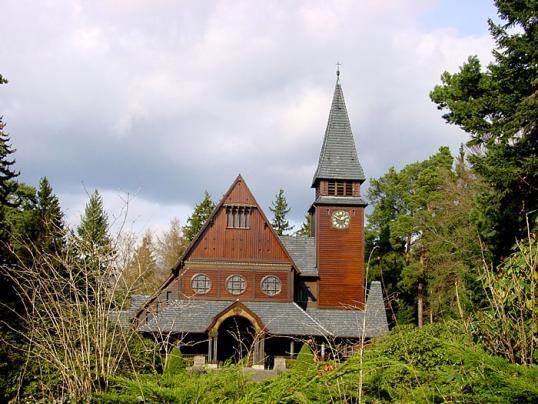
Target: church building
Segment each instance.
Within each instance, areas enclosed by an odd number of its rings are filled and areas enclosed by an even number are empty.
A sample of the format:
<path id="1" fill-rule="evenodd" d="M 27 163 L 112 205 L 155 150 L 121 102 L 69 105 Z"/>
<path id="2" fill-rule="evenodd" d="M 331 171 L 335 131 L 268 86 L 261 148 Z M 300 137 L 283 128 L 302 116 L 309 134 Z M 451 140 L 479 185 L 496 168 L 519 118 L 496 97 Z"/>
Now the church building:
<path id="1" fill-rule="evenodd" d="M 183 352 L 205 358 L 204 362 L 214 366 L 227 360 L 236 361 L 246 357 L 250 366 L 272 368 L 275 357 L 293 357 L 302 343 L 307 340 L 322 356 L 346 356 L 359 341 L 383 335 L 388 331 L 387 321 L 380 282 L 365 283 L 364 242 L 364 210 L 367 204 L 361 196 L 361 186 L 365 178 L 357 153 L 338 73 L 337 79 L 318 165 L 311 184 L 314 191 L 313 202 L 308 212 L 311 218 L 311 234 L 307 236 L 278 236 L 241 175 L 235 179 L 197 235 L 186 249 L 170 276 L 153 296 L 133 298 L 130 317 L 139 331 L 157 336 L 167 335 L 177 341 Z"/>

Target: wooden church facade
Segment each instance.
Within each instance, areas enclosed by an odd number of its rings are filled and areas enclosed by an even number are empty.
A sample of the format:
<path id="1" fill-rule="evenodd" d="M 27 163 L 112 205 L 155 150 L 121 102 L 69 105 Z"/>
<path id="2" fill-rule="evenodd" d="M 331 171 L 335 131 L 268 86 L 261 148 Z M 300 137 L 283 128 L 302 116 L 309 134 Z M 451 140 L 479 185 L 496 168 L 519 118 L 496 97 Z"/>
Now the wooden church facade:
<path id="1" fill-rule="evenodd" d="M 242 177 L 238 176 L 218 204 L 210 217 L 173 269 L 170 277 L 152 297 L 134 297 L 129 316 L 141 332 L 174 336 L 185 345 L 182 350 L 206 357 L 206 363 L 216 364 L 229 359 L 236 360 L 247 354 L 253 366 L 271 366 L 274 356 L 294 356 L 296 342 L 307 339 L 320 342 L 343 341 L 352 344 L 363 336 L 367 338 L 383 335 L 388 329 L 380 283 L 374 281 L 367 289 L 364 277 L 364 209 L 366 205 L 360 194 L 360 186 L 365 179 L 357 154 L 341 87 L 338 76 L 318 166 L 312 184 L 315 191 L 315 198 L 309 211 L 312 221 L 312 234 L 308 236 L 278 236 Z"/>

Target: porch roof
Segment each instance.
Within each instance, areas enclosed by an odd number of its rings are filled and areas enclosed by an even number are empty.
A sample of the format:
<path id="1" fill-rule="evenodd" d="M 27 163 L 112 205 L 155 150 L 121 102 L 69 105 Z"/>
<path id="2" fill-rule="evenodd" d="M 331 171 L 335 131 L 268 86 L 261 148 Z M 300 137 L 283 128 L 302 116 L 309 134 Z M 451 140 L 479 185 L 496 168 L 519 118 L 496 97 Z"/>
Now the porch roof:
<path id="1" fill-rule="evenodd" d="M 369 338 L 386 334 L 388 327 L 381 292 L 381 285 L 377 282 L 373 282 L 369 290 L 366 310 L 338 309 L 303 309 L 295 303 L 286 303 L 251 301 L 241 302 L 259 317 L 265 326 L 266 332 L 273 335 L 342 337 L 359 338 L 362 334 L 364 322 L 365 326 L 365 337 Z M 187 300 L 172 300 L 158 313 L 151 316 L 147 322 L 139 327 L 139 331 L 158 333 L 204 333 L 217 315 L 236 302 L 234 301 Z"/>

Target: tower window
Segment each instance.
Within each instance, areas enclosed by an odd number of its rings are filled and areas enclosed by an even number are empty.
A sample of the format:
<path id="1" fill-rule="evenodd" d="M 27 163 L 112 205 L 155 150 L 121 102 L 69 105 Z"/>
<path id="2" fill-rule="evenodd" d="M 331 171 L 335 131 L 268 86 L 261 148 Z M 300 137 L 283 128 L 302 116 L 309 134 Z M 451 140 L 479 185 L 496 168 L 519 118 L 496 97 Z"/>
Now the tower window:
<path id="1" fill-rule="evenodd" d="M 226 212 L 227 228 L 237 228 L 248 229 L 250 225 L 250 219 L 251 207 L 245 206 L 226 206 Z"/>
<path id="2" fill-rule="evenodd" d="M 353 196 L 353 183 L 350 181 L 341 181 L 333 180 L 328 182 L 328 195 L 335 196 Z"/>

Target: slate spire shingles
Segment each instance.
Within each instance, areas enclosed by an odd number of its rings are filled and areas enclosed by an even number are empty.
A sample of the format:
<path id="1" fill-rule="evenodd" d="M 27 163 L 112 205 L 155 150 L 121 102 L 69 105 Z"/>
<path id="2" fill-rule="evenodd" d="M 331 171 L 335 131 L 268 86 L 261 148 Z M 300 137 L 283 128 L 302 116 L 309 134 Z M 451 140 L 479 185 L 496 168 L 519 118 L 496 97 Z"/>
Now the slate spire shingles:
<path id="1" fill-rule="evenodd" d="M 366 179 L 361 165 L 358 159 L 354 140 L 342 90 L 339 77 L 338 76 L 337 80 L 327 126 L 317 169 L 313 179 L 312 187 L 315 187 L 318 181 L 322 179 L 335 180 L 354 180 L 362 182 Z"/>

